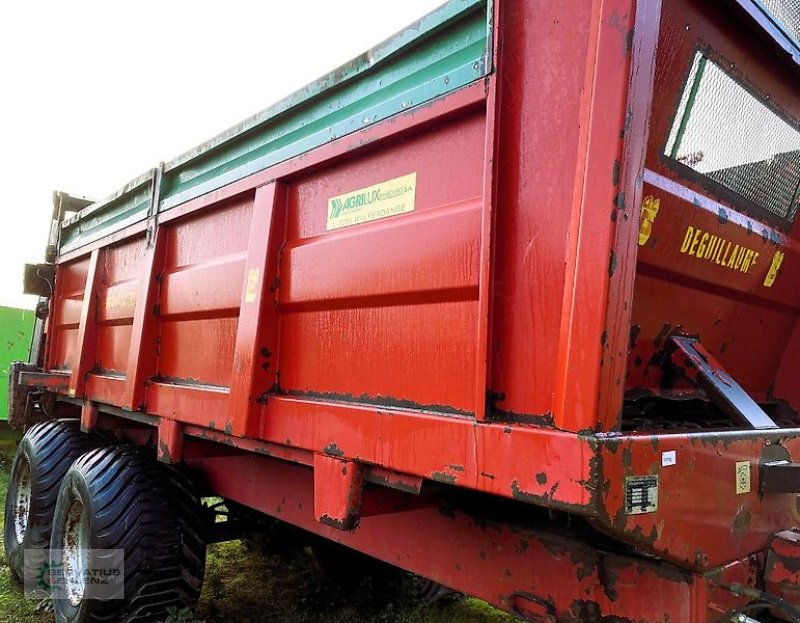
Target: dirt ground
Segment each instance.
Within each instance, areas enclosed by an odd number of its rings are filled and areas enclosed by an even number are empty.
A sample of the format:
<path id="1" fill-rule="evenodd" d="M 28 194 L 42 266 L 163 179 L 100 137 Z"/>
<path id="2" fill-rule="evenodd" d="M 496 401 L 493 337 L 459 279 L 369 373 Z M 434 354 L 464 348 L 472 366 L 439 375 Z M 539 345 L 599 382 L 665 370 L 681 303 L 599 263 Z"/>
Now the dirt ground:
<path id="1" fill-rule="evenodd" d="M 432 607 L 421 604 L 414 593 L 413 582 L 388 603 L 384 600 L 379 604 L 373 599 L 368 584 L 357 590 L 344 590 L 333 585 L 318 567 L 309 551 L 301 551 L 290 557 L 267 556 L 249 551 L 241 541 L 231 542 L 209 546 L 205 582 L 202 596 L 196 613 L 182 612 L 171 615 L 165 623 L 492 623 L 511 623 L 517 620 L 477 600 L 463 599 Z M 0 623 L 54 623 L 52 614 L 35 612 L 36 601 L 24 597 L 21 587 L 14 582 L 6 565 L 0 546 Z M 16 443 L 14 436 L 0 429 L 0 498 L 4 503 L 10 467 Z M 0 514 L 0 539 L 2 539 L 2 514 Z"/>

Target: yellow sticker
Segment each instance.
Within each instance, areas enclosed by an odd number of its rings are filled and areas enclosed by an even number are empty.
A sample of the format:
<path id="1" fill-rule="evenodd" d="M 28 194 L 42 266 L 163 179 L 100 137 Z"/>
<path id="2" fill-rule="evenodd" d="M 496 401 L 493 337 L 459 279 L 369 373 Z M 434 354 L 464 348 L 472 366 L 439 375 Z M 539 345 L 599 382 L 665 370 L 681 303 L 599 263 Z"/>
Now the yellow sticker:
<path id="1" fill-rule="evenodd" d="M 258 268 L 251 268 L 248 274 L 247 278 L 245 298 L 245 303 L 251 303 L 256 300 L 258 293 L 259 275 L 260 273 Z"/>
<path id="2" fill-rule="evenodd" d="M 776 251 L 773 257 L 771 266 L 764 281 L 764 286 L 771 288 L 777 277 L 778 272 L 782 264 L 784 257 L 784 253 L 781 251 Z"/>
<path id="3" fill-rule="evenodd" d="M 412 212 L 415 208 L 416 172 L 408 175 L 400 177 L 329 199 L 327 217 L 327 230 L 334 230 L 401 214 Z"/>
<path id="4" fill-rule="evenodd" d="M 654 222 L 660 208 L 660 199 L 656 199 L 651 194 L 643 199 L 640 220 L 640 227 L 638 239 L 638 245 L 643 246 L 647 243 L 651 235 Z"/>
<path id="5" fill-rule="evenodd" d="M 750 461 L 742 461 L 740 462 L 736 462 L 736 494 L 743 494 L 751 492 L 751 482 Z"/>
<path id="6" fill-rule="evenodd" d="M 130 307 L 135 307 L 137 297 L 136 292 L 128 292 L 121 294 L 109 294 L 106 299 L 106 306 L 109 310 Z"/>

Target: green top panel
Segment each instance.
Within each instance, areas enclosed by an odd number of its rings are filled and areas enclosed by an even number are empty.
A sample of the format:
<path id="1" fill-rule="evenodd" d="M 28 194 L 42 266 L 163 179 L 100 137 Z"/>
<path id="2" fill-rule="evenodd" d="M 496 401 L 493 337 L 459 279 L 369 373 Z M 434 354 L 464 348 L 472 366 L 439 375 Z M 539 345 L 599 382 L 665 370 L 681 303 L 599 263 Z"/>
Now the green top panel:
<path id="1" fill-rule="evenodd" d="M 144 174 L 110 197 L 89 206 L 62 224 L 61 252 L 70 251 L 147 217 L 155 195 L 159 211 L 164 211 L 252 174 L 456 90 L 489 74 L 490 0 L 452 0 L 389 40 L 271 107 L 164 165 L 159 185 L 155 169 Z"/>

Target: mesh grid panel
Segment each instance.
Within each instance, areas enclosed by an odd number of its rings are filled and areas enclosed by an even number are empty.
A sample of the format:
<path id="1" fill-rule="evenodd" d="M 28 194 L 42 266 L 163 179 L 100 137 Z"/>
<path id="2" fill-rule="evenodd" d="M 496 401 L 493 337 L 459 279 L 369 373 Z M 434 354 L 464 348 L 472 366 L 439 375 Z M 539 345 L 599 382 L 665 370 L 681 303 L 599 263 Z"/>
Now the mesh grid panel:
<path id="1" fill-rule="evenodd" d="M 800 43 L 800 0 L 761 0 L 762 4 L 783 27 L 789 35 Z"/>
<path id="2" fill-rule="evenodd" d="M 698 53 L 695 58 L 670 135 L 665 154 L 782 218 L 793 218 L 798 208 L 800 180 L 800 130 L 789 123 L 745 88 L 713 61 Z"/>

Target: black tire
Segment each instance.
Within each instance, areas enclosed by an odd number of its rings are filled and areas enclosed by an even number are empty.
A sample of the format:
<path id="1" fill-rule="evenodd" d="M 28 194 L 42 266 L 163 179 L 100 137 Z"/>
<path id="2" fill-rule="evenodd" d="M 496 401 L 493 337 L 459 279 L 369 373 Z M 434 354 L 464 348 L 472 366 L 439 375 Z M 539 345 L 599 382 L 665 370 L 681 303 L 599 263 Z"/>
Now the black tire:
<path id="1" fill-rule="evenodd" d="M 36 565 L 34 553 L 38 549 L 44 557 L 49 546 L 54 510 L 61 481 L 72 464 L 79 456 L 107 442 L 97 435 L 81 433 L 79 420 L 55 420 L 37 424 L 28 430 L 17 448 L 12 465 L 5 505 L 4 520 L 4 545 L 6 559 L 15 579 L 21 582 L 24 576 L 25 552 L 29 553 L 29 564 Z M 20 498 L 26 485 L 28 493 L 27 513 L 23 513 Z"/>
<path id="2" fill-rule="evenodd" d="M 82 506 L 86 523 L 86 549 L 103 550 L 124 550 L 124 599 L 104 600 L 76 597 L 74 602 L 59 593 L 54 595 L 54 612 L 57 623 L 86 623 L 98 621 L 113 621 L 117 623 L 139 623 L 164 620 L 170 608 L 194 608 L 200 595 L 205 567 L 206 546 L 203 537 L 203 511 L 199 500 L 186 479 L 177 471 L 156 461 L 154 455 L 145 450 L 128 446 L 118 446 L 89 452 L 76 461 L 65 476 L 58 496 L 51 539 L 51 568 L 64 562 L 57 555 L 65 546 L 65 537 L 71 509 Z M 90 568 L 96 568 L 96 561 L 89 560 Z"/>

